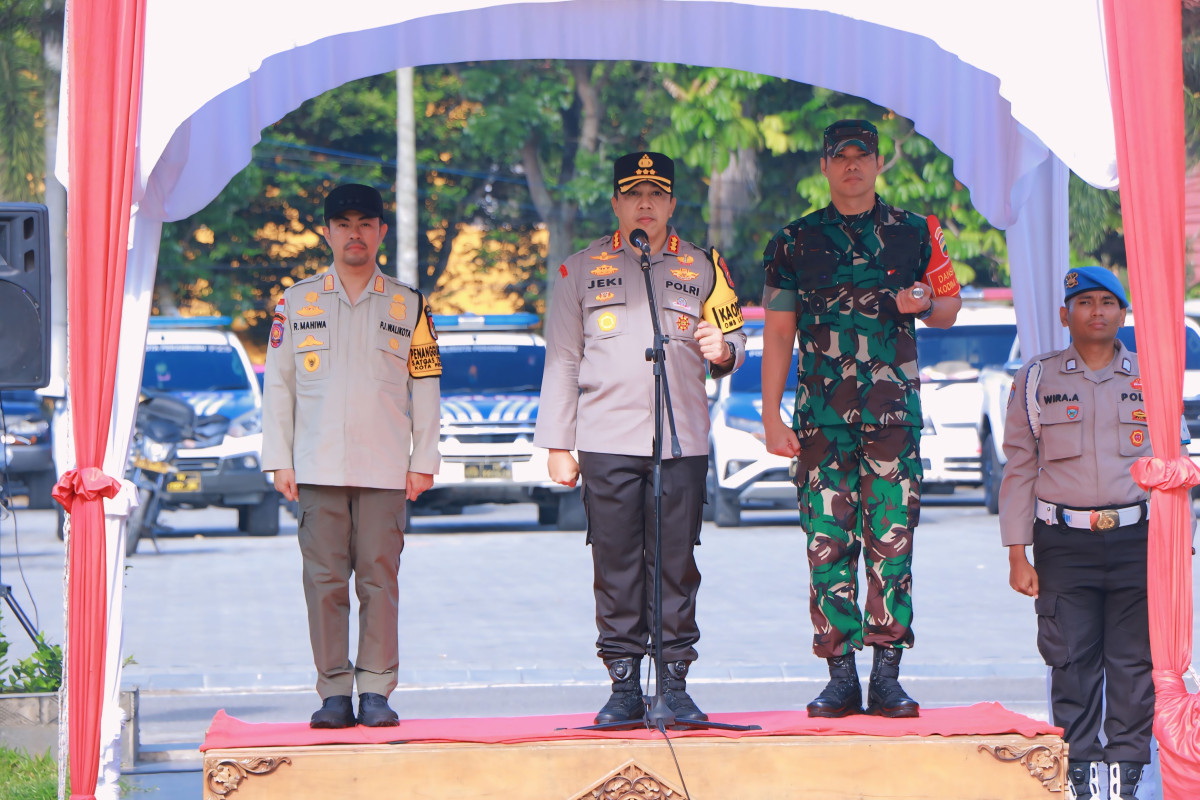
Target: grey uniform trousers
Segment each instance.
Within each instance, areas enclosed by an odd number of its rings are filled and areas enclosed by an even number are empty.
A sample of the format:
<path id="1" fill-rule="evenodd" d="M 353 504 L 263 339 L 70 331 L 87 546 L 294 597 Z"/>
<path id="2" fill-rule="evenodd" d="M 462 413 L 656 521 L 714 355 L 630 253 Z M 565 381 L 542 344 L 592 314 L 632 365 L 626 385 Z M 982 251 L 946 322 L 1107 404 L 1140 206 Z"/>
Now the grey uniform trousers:
<path id="1" fill-rule="evenodd" d="M 1155 697 L 1151 674 L 1147 600 L 1147 522 L 1143 522 L 1100 533 L 1048 525 L 1038 520 L 1034 527 L 1034 562 L 1040 589 L 1034 604 L 1038 614 L 1038 647 L 1051 671 L 1051 702 L 1055 725 L 1063 727 L 1072 761 L 1149 762 Z M 1107 743 L 1102 745 L 1099 737 L 1102 721 Z"/>
<path id="2" fill-rule="evenodd" d="M 654 566 L 654 506 L 653 459 L 649 457 L 580 452 L 580 462 L 594 568 L 598 655 L 604 659 L 646 655 L 653 625 L 651 608 Z M 702 579 L 692 551 L 699 538 L 708 461 L 707 455 L 663 460 L 662 535 L 663 653 L 665 661 L 695 661 L 699 632 L 696 622 L 696 596 Z"/>
<path id="3" fill-rule="evenodd" d="M 308 613 L 309 633 L 318 678 L 316 688 L 321 698 L 352 694 L 356 682 L 360 693 L 370 692 L 388 696 L 396 686 L 398 663 L 398 569 L 404 544 L 403 531 L 406 524 L 406 498 L 403 490 L 313 485 L 299 485 L 299 519 L 298 538 L 303 560 L 303 584 Z M 355 662 L 349 657 L 349 581 L 353 573 L 359 608 L 359 636 Z"/>

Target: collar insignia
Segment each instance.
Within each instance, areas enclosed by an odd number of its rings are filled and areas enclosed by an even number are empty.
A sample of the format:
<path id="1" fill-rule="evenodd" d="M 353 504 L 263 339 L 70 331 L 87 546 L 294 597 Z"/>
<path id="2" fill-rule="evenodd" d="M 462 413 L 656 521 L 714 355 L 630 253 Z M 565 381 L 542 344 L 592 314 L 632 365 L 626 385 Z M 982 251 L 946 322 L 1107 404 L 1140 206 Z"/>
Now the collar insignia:
<path id="1" fill-rule="evenodd" d="M 622 245 L 622 240 L 620 231 L 618 230 L 612 235 L 611 244 L 611 249 L 614 251 L 621 249 Z"/>
<path id="2" fill-rule="evenodd" d="M 1129 359 L 1122 359 L 1122 369 L 1127 372 L 1131 370 L 1131 363 Z"/>
<path id="3" fill-rule="evenodd" d="M 1072 358 L 1067 360 L 1065 364 L 1065 370 L 1074 370 L 1076 367 L 1076 360 Z"/>
<path id="4" fill-rule="evenodd" d="M 385 283 L 383 276 L 376 276 L 374 282 L 373 290 L 377 293 L 384 293 Z"/>
<path id="5" fill-rule="evenodd" d="M 667 247 L 667 252 L 674 254 L 678 254 L 680 241 L 678 235 L 672 235 L 668 238 Z"/>
<path id="6" fill-rule="evenodd" d="M 323 287 L 323 291 L 327 292 L 331 292 L 335 290 L 334 276 L 331 274 L 326 274 L 324 278 Z"/>

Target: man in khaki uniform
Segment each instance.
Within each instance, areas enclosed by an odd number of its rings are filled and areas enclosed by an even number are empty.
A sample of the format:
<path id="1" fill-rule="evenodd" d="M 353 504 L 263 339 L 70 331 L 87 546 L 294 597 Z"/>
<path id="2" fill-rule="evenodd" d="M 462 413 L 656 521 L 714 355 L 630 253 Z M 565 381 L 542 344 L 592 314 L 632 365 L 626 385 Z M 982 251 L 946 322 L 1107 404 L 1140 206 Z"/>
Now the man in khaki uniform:
<path id="1" fill-rule="evenodd" d="M 1061 726 L 1070 749 L 1069 797 L 1099 800 L 1102 762 L 1107 762 L 1108 798 L 1133 798 L 1143 765 L 1149 762 L 1154 704 L 1147 612 L 1147 492 L 1134 483 L 1129 470 L 1135 459 L 1152 455 L 1137 357 L 1116 338 L 1126 316 L 1127 301 L 1121 284 L 1112 273 L 1098 266 L 1071 269 L 1065 276 L 1065 304 L 1059 315 L 1073 337 L 1069 348 L 1035 357 L 1015 375 L 1006 417 L 1004 447 L 1008 459 L 1000 491 L 1001 542 L 1009 548 L 1010 582 L 1015 591 L 1034 597 L 1038 621 L 1037 645 L 1051 671 L 1051 702 L 1055 724 Z M 1035 563 L 1030 564 L 1025 549 L 1032 544 Z M 1099 735 L 1102 721 L 1107 741 L 1102 745 Z"/>
<path id="2" fill-rule="evenodd" d="M 439 466 L 440 359 L 429 307 L 420 293 L 379 271 L 375 260 L 386 230 L 381 195 L 371 187 L 348 183 L 332 190 L 325 201 L 326 240 L 333 252 L 333 268 L 288 287 L 275 308 L 266 363 L 264 403 L 263 470 L 274 472 L 274 484 L 284 497 L 299 504 L 299 533 L 310 634 L 322 704 L 309 723 L 315 728 L 398 725 L 398 717 L 386 700 L 395 687 L 398 664 L 398 570 L 406 521 L 406 503 L 430 487 Z M 355 663 L 349 659 L 349 581 L 353 572 L 359 605 L 359 639 Z M 360 713 L 354 715 L 351 692 L 357 683 Z"/>
<path id="3" fill-rule="evenodd" d="M 616 160 L 612 203 L 619 230 L 597 240 L 561 265 L 546 323 L 547 355 L 534 444 L 550 450 L 548 465 L 552 480 L 573 487 L 581 473 L 593 558 L 599 657 L 604 660 L 613 682 L 613 694 L 595 719 L 599 723 L 643 718 L 645 709 L 639 682 L 640 663 L 650 640 L 654 561 L 654 509 L 653 470 L 655 379 L 645 351 L 654 344 L 651 313 L 657 314 L 665 337 L 665 367 L 682 458 L 671 457 L 669 441 L 664 442 L 662 476 L 662 583 L 664 695 L 677 720 L 707 720 L 686 692 L 686 676 L 699 636 L 694 607 L 701 577 L 692 551 L 700 532 L 708 458 L 709 415 L 704 384 L 706 369 L 716 378 L 732 372 L 745 356 L 742 318 L 727 267 L 716 251 L 706 251 L 680 239 L 668 222 L 675 207 L 672 160 L 659 153 L 637 152 Z M 639 249 L 630 239 L 639 230 L 646 234 L 656 306 L 650 309 Z M 663 411 L 664 436 L 670 436 Z"/>

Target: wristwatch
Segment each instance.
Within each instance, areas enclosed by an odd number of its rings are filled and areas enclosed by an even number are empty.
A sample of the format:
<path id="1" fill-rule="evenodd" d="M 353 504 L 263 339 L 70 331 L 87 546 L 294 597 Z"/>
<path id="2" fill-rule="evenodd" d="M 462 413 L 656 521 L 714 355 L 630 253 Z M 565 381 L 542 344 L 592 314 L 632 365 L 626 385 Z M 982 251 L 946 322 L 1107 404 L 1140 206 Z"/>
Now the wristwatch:
<path id="1" fill-rule="evenodd" d="M 931 316 L 934 310 L 934 298 L 930 297 L 930 305 L 924 310 L 915 315 L 916 319 L 920 320 L 924 320 Z"/>
<path id="2" fill-rule="evenodd" d="M 726 341 L 726 344 L 728 349 L 729 357 L 732 363 L 736 363 L 736 347 L 733 343 Z"/>

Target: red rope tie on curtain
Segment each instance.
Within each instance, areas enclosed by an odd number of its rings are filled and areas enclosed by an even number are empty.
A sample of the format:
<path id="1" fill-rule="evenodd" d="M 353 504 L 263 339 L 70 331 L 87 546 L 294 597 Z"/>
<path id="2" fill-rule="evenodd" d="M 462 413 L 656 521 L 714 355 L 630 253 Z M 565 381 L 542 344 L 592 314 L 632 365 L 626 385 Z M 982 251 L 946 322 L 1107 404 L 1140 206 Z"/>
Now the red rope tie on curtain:
<path id="1" fill-rule="evenodd" d="M 71 512 L 75 498 L 94 500 L 104 498 L 110 499 L 116 496 L 122 486 L 120 481 L 107 475 L 99 467 L 85 467 L 68 470 L 59 480 L 52 491 L 52 495 L 66 511 Z"/>
<path id="2" fill-rule="evenodd" d="M 1149 490 L 1153 489 L 1166 490 L 1184 487 L 1190 488 L 1200 484 L 1200 468 L 1188 457 L 1182 456 L 1168 459 L 1153 457 L 1144 457 L 1137 459 L 1130 469 L 1131 475 L 1136 483 L 1143 489 Z"/>

